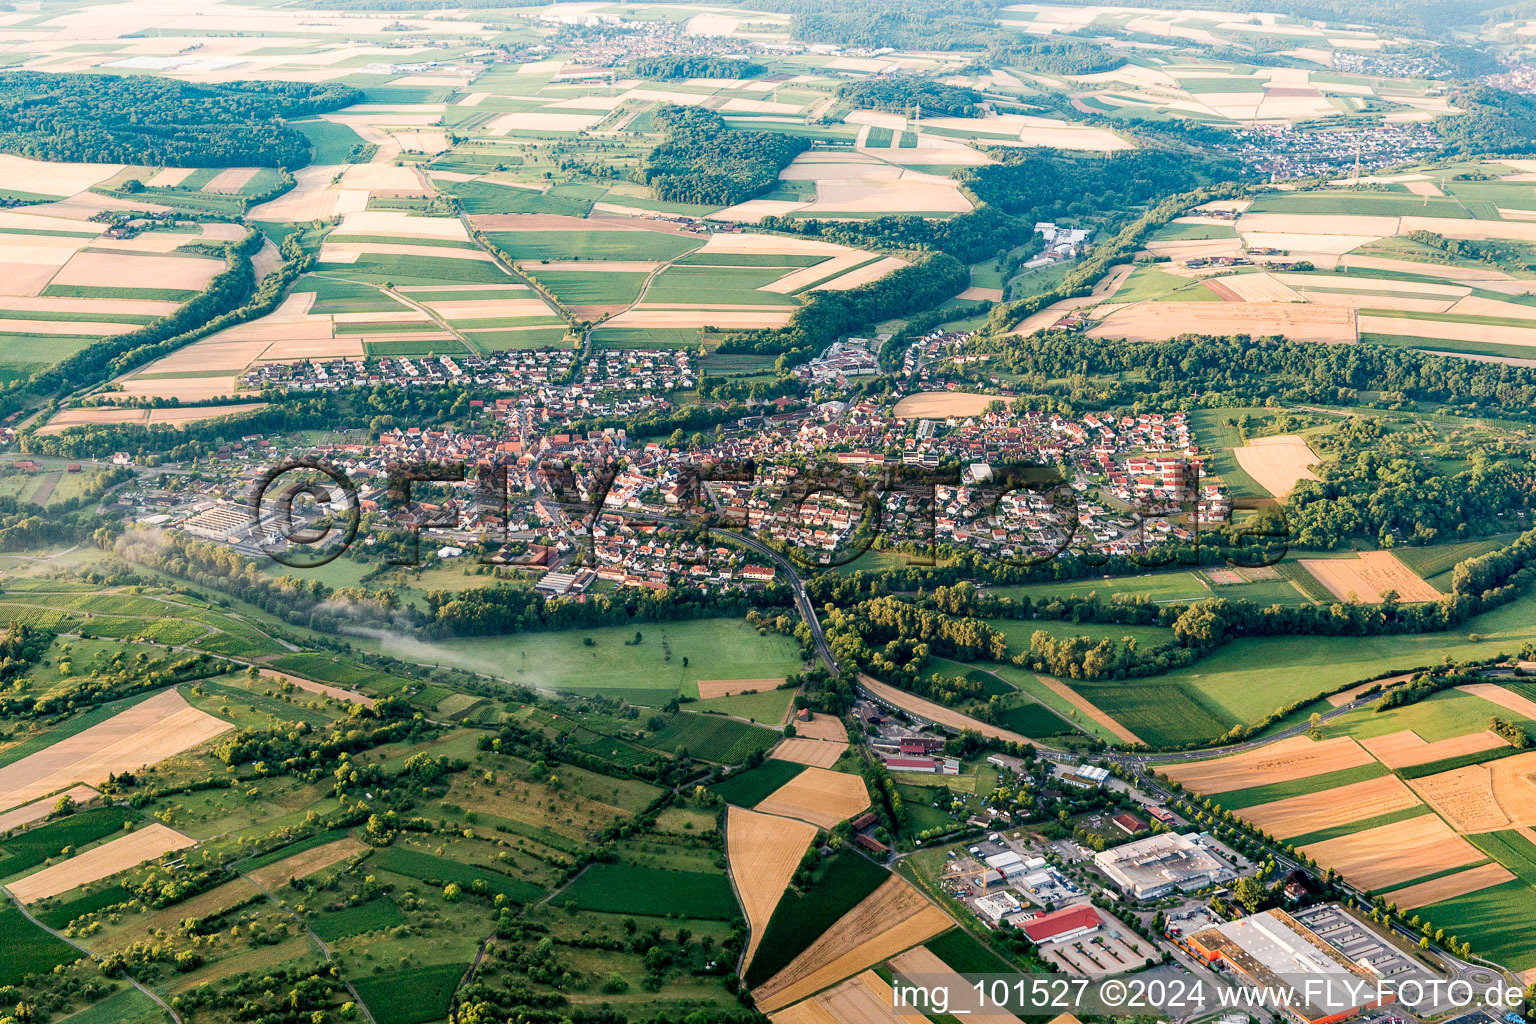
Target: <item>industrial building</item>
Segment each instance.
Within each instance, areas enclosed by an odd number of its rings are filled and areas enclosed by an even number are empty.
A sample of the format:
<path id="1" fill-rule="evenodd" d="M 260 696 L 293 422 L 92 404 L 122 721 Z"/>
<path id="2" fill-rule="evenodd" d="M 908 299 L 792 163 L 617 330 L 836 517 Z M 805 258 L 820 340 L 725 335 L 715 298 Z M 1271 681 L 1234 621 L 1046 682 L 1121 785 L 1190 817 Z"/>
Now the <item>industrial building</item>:
<path id="1" fill-rule="evenodd" d="M 1091 906 L 1077 905 L 1043 915 L 1023 923 L 1022 927 L 1029 939 L 1037 945 L 1052 942 L 1066 942 L 1095 932 L 1102 928 L 1104 923 L 1097 910 Z"/>
<path id="2" fill-rule="evenodd" d="M 1189 892 L 1236 878 L 1236 872 L 1202 845 L 1197 838 L 1175 833 L 1161 833 L 1095 854 L 1095 864 L 1123 894 L 1140 899 L 1153 899 L 1179 891 Z"/>
<path id="3" fill-rule="evenodd" d="M 1375 992 L 1376 973 L 1354 962 L 1284 911 L 1272 910 L 1219 925 L 1190 936 L 1188 945 L 1211 962 L 1223 961 L 1253 984 L 1273 991 L 1291 991 L 1289 1012 L 1303 1024 L 1337 1024 L 1364 1010 L 1375 1008 L 1382 1002 L 1360 1002 L 1361 992 Z"/>

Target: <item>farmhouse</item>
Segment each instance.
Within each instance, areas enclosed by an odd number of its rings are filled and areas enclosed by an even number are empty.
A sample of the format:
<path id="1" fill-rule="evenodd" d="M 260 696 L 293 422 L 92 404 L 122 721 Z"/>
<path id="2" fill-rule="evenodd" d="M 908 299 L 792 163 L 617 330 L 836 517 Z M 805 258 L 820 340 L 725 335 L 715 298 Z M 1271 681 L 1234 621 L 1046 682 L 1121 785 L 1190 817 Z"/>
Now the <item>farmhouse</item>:
<path id="1" fill-rule="evenodd" d="M 1212 962 L 1223 961 L 1255 985 L 1271 989 L 1286 987 L 1290 978 L 1306 977 L 1307 985 L 1297 990 L 1287 1010 L 1303 1024 L 1336 1024 L 1361 1011 L 1379 1006 L 1382 1002 L 1360 1002 L 1363 993 L 1375 990 L 1375 975 L 1346 957 L 1305 925 L 1281 910 L 1271 910 L 1205 930 L 1190 936 L 1189 946 Z"/>
<path id="2" fill-rule="evenodd" d="M 1162 833 L 1096 854 L 1095 864 L 1121 892 L 1139 899 L 1152 899 L 1178 891 L 1190 892 L 1235 877 L 1235 872 L 1191 837 L 1176 833 Z"/>

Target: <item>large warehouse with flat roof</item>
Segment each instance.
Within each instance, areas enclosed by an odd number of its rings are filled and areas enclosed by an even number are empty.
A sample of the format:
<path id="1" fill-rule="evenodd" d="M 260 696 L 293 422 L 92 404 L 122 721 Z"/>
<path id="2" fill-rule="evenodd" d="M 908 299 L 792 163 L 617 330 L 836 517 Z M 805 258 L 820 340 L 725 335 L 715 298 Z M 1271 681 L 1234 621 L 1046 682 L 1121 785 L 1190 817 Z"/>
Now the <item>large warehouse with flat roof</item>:
<path id="1" fill-rule="evenodd" d="M 1124 894 L 1140 899 L 1153 899 L 1179 891 L 1191 891 L 1236 878 L 1236 872 L 1193 838 L 1185 835 L 1170 832 L 1158 834 L 1095 854 L 1095 864 Z"/>
<path id="2" fill-rule="evenodd" d="M 1211 961 L 1223 960 L 1255 985 L 1272 990 L 1293 992 L 1289 1010 L 1303 1024 L 1337 1024 L 1361 1011 L 1379 1006 L 1379 1002 L 1360 1002 L 1362 994 L 1375 992 L 1377 975 L 1354 962 L 1284 911 L 1271 910 L 1201 931 L 1189 937 L 1189 945 Z"/>

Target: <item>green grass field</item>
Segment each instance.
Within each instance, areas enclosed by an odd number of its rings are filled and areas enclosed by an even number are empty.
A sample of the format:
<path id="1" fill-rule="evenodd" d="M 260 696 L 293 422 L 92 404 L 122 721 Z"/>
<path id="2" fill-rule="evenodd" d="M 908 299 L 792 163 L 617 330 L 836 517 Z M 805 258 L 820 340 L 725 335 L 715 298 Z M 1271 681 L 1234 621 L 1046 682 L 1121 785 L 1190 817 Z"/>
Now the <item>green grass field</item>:
<path id="1" fill-rule="evenodd" d="M 1435 693 L 1419 701 L 1379 712 L 1369 708 L 1354 712 L 1331 721 L 1321 727 L 1321 735 L 1328 737 L 1348 735 L 1361 740 L 1404 730 L 1412 730 L 1429 743 L 1487 729 L 1490 717 L 1496 716 L 1536 729 L 1535 723 L 1482 698 L 1452 689 Z"/>
<path id="2" fill-rule="evenodd" d="M 410 877 L 435 885 L 459 884 L 465 892 L 482 892 L 489 895 L 505 895 L 513 903 L 526 903 L 541 896 L 544 891 L 541 887 L 478 865 L 466 864 L 454 859 L 426 854 L 398 846 L 391 846 L 379 851 L 368 861 L 372 868 Z"/>
<path id="3" fill-rule="evenodd" d="M 1013 973 L 1015 969 L 995 953 L 984 946 L 973 936 L 963 928 L 953 928 L 928 941 L 925 946 L 949 967 L 961 974 L 998 974 Z"/>
<path id="4" fill-rule="evenodd" d="M 97 1003 L 61 1020 L 59 1024 L 160 1024 L 167 1019 L 164 1011 L 147 995 L 135 988 L 124 987 Z"/>
<path id="5" fill-rule="evenodd" d="M 1094 682 L 1072 681 L 1071 686 L 1151 744 L 1174 745 L 1213 739 L 1235 724 L 1256 721 L 1283 706 L 1386 673 L 1436 665 L 1446 658 L 1464 660 L 1516 653 L 1522 643 L 1536 639 L 1536 597 L 1526 596 L 1464 623 L 1453 632 L 1370 637 L 1319 637 L 1297 636 L 1239 639 L 1188 667 L 1161 676 L 1125 681 Z M 1468 638 L 1474 632 L 1484 638 L 1475 643 Z"/>
<path id="6" fill-rule="evenodd" d="M 795 691 L 789 687 L 709 699 L 689 705 L 689 709 L 698 712 L 716 712 L 776 726 L 785 719 Z"/>
<path id="7" fill-rule="evenodd" d="M 665 270 L 654 280 L 645 297 L 647 303 L 700 303 L 747 305 L 796 305 L 795 297 L 775 292 L 757 290 L 792 272 L 782 269 L 715 267 L 690 267 L 674 266 Z"/>
<path id="8" fill-rule="evenodd" d="M 601 863 L 592 865 L 551 902 L 557 906 L 571 905 L 591 911 L 664 917 L 674 915 L 707 920 L 732 920 L 740 914 L 729 880 L 725 875 L 692 871 L 672 871 L 623 863 Z"/>
<path id="9" fill-rule="evenodd" d="M 353 981 L 359 996 L 378 1022 L 388 1021 L 392 1024 L 425 1024 L 447 1018 L 454 991 L 469 965 L 465 963 L 449 963 L 373 975 L 361 974 Z"/>
<path id="10" fill-rule="evenodd" d="M 1536 889 L 1520 879 L 1427 906 L 1418 911 L 1425 919 L 1444 923 L 1447 930 L 1459 929 L 1458 934 L 1473 944 L 1473 955 L 1489 958 L 1517 972 L 1536 968 L 1536 933 L 1530 928 L 1530 909 L 1536 899 Z"/>
<path id="11" fill-rule="evenodd" d="M 1536 888 L 1536 842 L 1527 830 L 1507 830 L 1498 832 L 1477 834 L 1469 837 L 1470 841 L 1485 853 L 1516 874 L 1523 883 Z"/>
<path id="12" fill-rule="evenodd" d="M 790 962 L 829 927 L 890 877 L 886 871 L 851 849 L 845 849 L 820 866 L 814 880 L 801 891 L 789 890 L 781 899 L 764 931 L 763 938 L 744 978 L 749 987 L 761 984 Z"/>
<path id="13" fill-rule="evenodd" d="M 124 832 L 125 823 L 137 822 L 137 813 L 119 808 L 104 807 L 80 812 L 47 824 L 21 832 L 0 843 L 0 877 L 10 876 L 40 864 L 49 858 L 56 856 L 67 847 L 77 847 Z"/>
<path id="14" fill-rule="evenodd" d="M 754 807 L 764 799 L 805 770 L 805 766 L 792 762 L 780 760 L 767 760 L 757 767 L 744 772 L 734 773 L 724 780 L 709 787 L 711 791 L 730 804 L 747 808 Z"/>
<path id="15" fill-rule="evenodd" d="M 340 910 L 313 913 L 305 920 L 311 929 L 325 941 L 331 942 L 356 935 L 379 931 L 407 923 L 407 918 L 386 895 L 361 904 Z"/>
<path id="16" fill-rule="evenodd" d="M 772 633 L 761 635 L 743 620 L 711 619 L 641 625 L 637 627 L 608 627 L 493 637 L 460 638 L 449 645 L 413 644 L 398 656 L 481 671 L 522 685 L 547 687 L 573 693 L 618 695 L 643 703 L 663 694 L 658 704 L 677 694 L 697 695 L 698 680 L 781 678 L 800 670 L 799 648 L 793 639 Z M 631 644 L 637 631 L 643 636 L 641 644 Z"/>
<path id="17" fill-rule="evenodd" d="M 722 716 L 693 714 L 689 712 L 680 712 L 671 718 L 663 728 L 642 741 L 647 745 L 673 753 L 687 752 L 692 756 L 723 764 L 740 764 L 757 751 L 769 749 L 778 738 L 778 734 L 767 729 Z"/>
<path id="18" fill-rule="evenodd" d="M 635 302 L 648 276 L 647 272 L 567 270 L 552 271 L 536 266 L 527 268 L 540 282 L 550 289 L 561 302 L 568 306 L 606 305 L 624 306 Z"/>
<path id="19" fill-rule="evenodd" d="M 34 916 L 51 928 L 62 929 L 78 917 L 129 901 L 133 896 L 121 884 L 113 884 L 102 889 L 60 902 L 56 898 L 45 901 L 33 910 Z"/>
<path id="20" fill-rule="evenodd" d="M 1181 602 L 1202 600 L 1214 596 L 1212 589 L 1190 571 L 1174 571 L 1137 576 L 1089 579 L 987 588 L 988 593 L 1020 599 L 1026 596 L 1036 602 L 1054 597 L 1082 597 L 1095 592 L 1107 601 L 1112 595 L 1144 596 L 1156 602 Z"/>
<path id="21" fill-rule="evenodd" d="M 600 260 L 629 261 L 669 261 L 701 246 L 706 239 L 691 235 L 649 230 L 593 230 L 510 231 L 485 233 L 488 239 L 519 262 L 528 264 L 527 270 L 539 276 L 539 261 Z"/>
<path id="22" fill-rule="evenodd" d="M 0 958 L 0 985 L 17 985 L 28 975 L 45 973 L 58 965 L 72 963 L 85 954 L 29 922 L 8 900 L 0 909 L 0 935 L 5 936 L 5 955 Z"/>

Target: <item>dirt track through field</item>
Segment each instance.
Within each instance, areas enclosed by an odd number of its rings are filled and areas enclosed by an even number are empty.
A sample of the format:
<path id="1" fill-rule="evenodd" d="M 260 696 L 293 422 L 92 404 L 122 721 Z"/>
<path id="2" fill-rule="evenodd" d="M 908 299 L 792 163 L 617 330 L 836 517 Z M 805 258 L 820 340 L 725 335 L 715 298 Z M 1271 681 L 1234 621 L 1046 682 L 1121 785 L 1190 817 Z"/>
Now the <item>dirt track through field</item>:
<path id="1" fill-rule="evenodd" d="M 830 742 L 807 738 L 794 737 L 783 740 L 770 755 L 771 759 L 783 760 L 821 768 L 831 768 L 847 749 L 846 743 Z"/>
<path id="2" fill-rule="evenodd" d="M 1373 763 L 1374 759 L 1351 737 L 1341 737 L 1319 742 L 1304 736 L 1297 736 L 1238 754 L 1212 760 L 1158 766 L 1159 771 L 1194 792 L 1208 795 L 1240 790 L 1340 771 Z"/>
<path id="3" fill-rule="evenodd" d="M 750 927 L 751 934 L 743 965 L 750 964 L 774 910 L 806 851 L 818 832 L 817 826 L 805 822 L 730 806 L 726 816 L 726 840 L 729 868 Z"/>
<path id="4" fill-rule="evenodd" d="M 14 807 L 78 783 L 94 785 L 104 781 L 108 774 L 139 769 L 184 751 L 235 727 L 191 707 L 174 689 L 168 689 L 107 720 L 0 769 L 0 808 Z"/>
<path id="5" fill-rule="evenodd" d="M 1425 815 L 1337 838 L 1301 847 L 1301 851 L 1312 857 L 1322 866 L 1335 868 L 1352 884 L 1367 890 L 1383 889 L 1434 873 L 1468 865 L 1485 859 L 1484 854 L 1469 842 L 1454 832 L 1435 814 Z"/>
<path id="6" fill-rule="evenodd" d="M 1498 734 L 1486 730 L 1429 743 L 1410 729 L 1361 740 L 1361 744 L 1388 768 L 1399 769 L 1498 748 L 1507 744 Z"/>
<path id="7" fill-rule="evenodd" d="M 1133 744 L 1147 745 L 1140 737 L 1066 684 L 1055 678 L 1037 674 L 1037 678 L 1049 689 L 1058 694 L 1091 719 L 1105 728 L 1122 741 Z"/>
<path id="8" fill-rule="evenodd" d="M 28 903 L 64 892 L 152 860 L 167 852 L 194 846 L 196 841 L 159 823 L 155 823 L 11 883 L 7 887 L 19 901 Z"/>
<path id="9" fill-rule="evenodd" d="M 1283 839 L 1374 817 L 1420 805 L 1420 799 L 1396 775 L 1388 775 L 1320 792 L 1296 796 L 1250 807 L 1237 812 L 1242 817 L 1261 829 Z"/>
<path id="10" fill-rule="evenodd" d="M 869 807 L 869 797 L 863 779 L 857 776 L 810 767 L 776 790 L 755 807 L 761 812 L 795 818 L 829 829 Z"/>
<path id="11" fill-rule="evenodd" d="M 787 966 L 754 992 L 760 1010 L 770 1013 L 831 986 L 902 951 L 923 942 L 953 925 L 952 920 L 903 879 L 894 875 L 829 928 Z"/>
<path id="12" fill-rule="evenodd" d="M 1387 898 L 1402 910 L 1407 911 L 1478 891 L 1513 880 L 1516 876 L 1501 864 L 1492 863 L 1393 891 Z"/>

